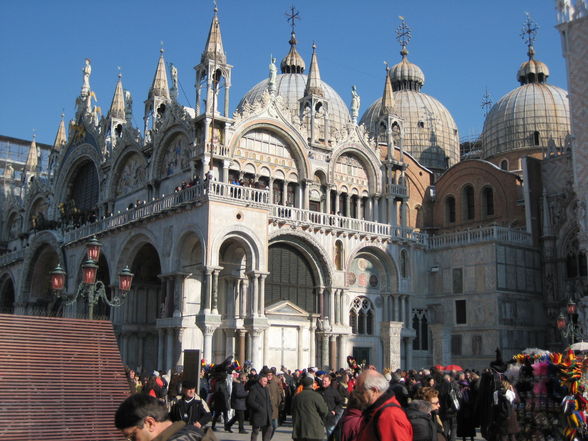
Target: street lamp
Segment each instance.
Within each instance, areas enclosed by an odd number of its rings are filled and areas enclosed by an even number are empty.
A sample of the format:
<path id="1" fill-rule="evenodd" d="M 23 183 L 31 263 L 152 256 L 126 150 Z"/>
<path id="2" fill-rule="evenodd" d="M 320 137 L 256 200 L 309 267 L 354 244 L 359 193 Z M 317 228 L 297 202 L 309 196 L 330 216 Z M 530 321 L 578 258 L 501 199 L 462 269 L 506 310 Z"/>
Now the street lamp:
<path id="1" fill-rule="evenodd" d="M 566 305 L 567 320 L 563 313 L 561 313 L 556 320 L 556 324 L 561 333 L 562 337 L 571 339 L 572 346 L 577 340 L 584 340 L 586 337 L 580 324 L 578 324 L 578 316 L 576 303 L 571 298 Z"/>
<path id="2" fill-rule="evenodd" d="M 75 294 L 70 295 L 65 292 L 65 287 L 66 271 L 58 264 L 54 270 L 50 272 L 50 279 L 51 287 L 56 297 L 64 299 L 67 305 L 73 304 L 80 296 L 87 298 L 89 319 L 93 319 L 93 310 L 100 298 L 111 307 L 117 307 L 122 305 L 131 287 L 134 274 L 133 274 L 126 265 L 119 274 L 119 279 L 118 292 L 117 290 L 110 300 L 106 293 L 105 285 L 100 281 L 96 281 L 96 276 L 98 268 L 97 261 L 92 257 L 99 258 L 102 245 L 94 236 L 86 245 L 88 258 L 82 265 L 82 281 L 79 285 Z"/>

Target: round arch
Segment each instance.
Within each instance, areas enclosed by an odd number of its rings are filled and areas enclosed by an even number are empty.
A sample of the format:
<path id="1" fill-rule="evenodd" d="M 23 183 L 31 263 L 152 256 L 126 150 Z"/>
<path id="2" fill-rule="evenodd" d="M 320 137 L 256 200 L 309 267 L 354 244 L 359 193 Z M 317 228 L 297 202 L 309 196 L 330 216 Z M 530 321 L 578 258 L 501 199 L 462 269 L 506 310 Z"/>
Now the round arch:
<path id="1" fill-rule="evenodd" d="M 4 273 L 0 278 L 0 313 L 10 314 L 14 313 L 15 301 L 15 290 L 14 281 L 12 275 L 8 273 Z"/>
<path id="2" fill-rule="evenodd" d="M 158 147 L 154 154 L 154 156 L 149 174 L 149 180 L 158 179 L 163 179 L 178 172 L 168 173 L 169 170 L 164 170 L 165 165 L 164 162 L 172 144 L 184 137 L 186 144 L 178 153 L 178 160 L 180 160 L 184 152 L 189 150 L 189 143 L 190 135 L 181 124 L 176 124 L 167 130 L 165 134 L 157 145 Z"/>
<path id="3" fill-rule="evenodd" d="M 266 261 L 262 256 L 263 250 L 262 244 L 256 235 L 254 231 L 241 225 L 227 227 L 216 236 L 211 245 L 211 254 L 208 259 L 210 265 L 215 266 L 220 265 L 219 259 L 222 245 L 228 240 L 232 239 L 242 243 L 245 253 L 247 261 L 247 271 L 256 270 L 265 271 Z"/>
<path id="4" fill-rule="evenodd" d="M 299 174 L 300 179 L 305 179 L 310 176 L 311 165 L 306 152 L 305 142 L 296 131 L 293 137 L 291 129 L 276 121 L 254 121 L 239 127 L 231 140 L 229 147 L 231 156 L 234 156 L 235 151 L 238 147 L 241 140 L 246 134 L 257 130 L 265 130 L 271 132 L 275 135 L 284 140 L 291 149 Z"/>
<path id="5" fill-rule="evenodd" d="M 373 266 L 377 269 L 379 273 L 385 276 L 385 280 L 382 284 L 378 283 L 380 286 L 379 291 L 397 292 L 399 288 L 399 280 L 398 267 L 393 258 L 389 253 L 382 249 L 374 246 L 360 246 L 348 254 L 349 255 L 346 268 L 353 268 L 354 261 L 359 258 L 364 258 L 371 262 Z M 374 285 L 371 281 L 367 279 L 366 284 Z M 345 284 L 349 285 L 349 277 Z"/>
<path id="6" fill-rule="evenodd" d="M 362 150 L 353 145 L 347 145 L 334 153 L 331 159 L 331 166 L 328 174 L 331 182 L 336 182 L 335 176 L 336 170 L 336 165 L 340 157 L 344 155 L 348 155 L 357 159 L 360 164 L 362 164 L 367 173 L 368 181 L 368 188 L 371 194 L 378 191 L 380 168 L 379 161 L 375 155 L 368 155 Z"/>
<path id="7" fill-rule="evenodd" d="M 120 196 L 124 196 L 126 194 L 116 194 L 121 186 L 121 177 L 127 181 L 126 185 L 131 191 L 140 189 L 146 184 L 147 180 L 148 164 L 139 148 L 133 145 L 129 145 L 117 155 L 113 163 L 112 171 L 109 175 L 108 181 L 106 185 L 108 195 L 111 199 L 115 199 Z"/>

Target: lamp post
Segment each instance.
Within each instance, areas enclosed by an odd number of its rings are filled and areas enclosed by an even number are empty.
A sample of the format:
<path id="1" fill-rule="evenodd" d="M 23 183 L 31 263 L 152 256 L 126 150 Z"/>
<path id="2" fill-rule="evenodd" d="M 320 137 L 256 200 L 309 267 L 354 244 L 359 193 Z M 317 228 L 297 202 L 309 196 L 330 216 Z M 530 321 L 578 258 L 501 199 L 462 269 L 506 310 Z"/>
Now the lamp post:
<path id="1" fill-rule="evenodd" d="M 106 293 L 106 288 L 103 282 L 95 280 L 98 268 L 97 262 L 99 258 L 102 245 L 94 236 L 86 245 L 87 260 L 82 264 L 82 281 L 73 295 L 67 294 L 65 288 L 66 271 L 58 264 L 56 268 L 50 272 L 50 279 L 51 287 L 56 297 L 64 299 L 66 304 L 69 305 L 77 301 L 78 297 L 83 297 L 87 298 L 89 319 L 93 319 L 93 313 L 94 307 L 98 302 L 101 299 L 111 307 L 117 307 L 122 305 L 131 286 L 134 275 L 126 265 L 119 275 L 119 284 L 118 289 L 110 300 Z"/>
<path id="2" fill-rule="evenodd" d="M 560 331 L 563 338 L 571 340 L 571 345 L 573 345 L 576 341 L 585 339 L 586 337 L 580 324 L 578 324 L 578 316 L 576 303 L 571 298 L 566 306 L 566 310 L 567 320 L 563 313 L 561 313 L 556 320 L 557 327 Z"/>

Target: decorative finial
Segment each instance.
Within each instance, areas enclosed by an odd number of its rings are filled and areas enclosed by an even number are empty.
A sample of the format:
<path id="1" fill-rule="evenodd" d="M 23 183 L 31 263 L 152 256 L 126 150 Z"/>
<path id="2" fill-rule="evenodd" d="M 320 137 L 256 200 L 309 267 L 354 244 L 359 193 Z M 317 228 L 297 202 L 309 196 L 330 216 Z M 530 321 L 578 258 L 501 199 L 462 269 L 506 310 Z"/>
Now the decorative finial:
<path id="1" fill-rule="evenodd" d="M 295 21 L 301 19 L 299 12 L 294 6 L 295 5 L 291 5 L 290 10 L 285 13 L 288 23 L 289 21 L 292 29 L 291 32 L 295 34 L 295 25 L 296 25 Z"/>
<path id="2" fill-rule="evenodd" d="M 384 61 L 384 63 L 386 67 L 386 72 L 389 72 L 390 69 L 389 64 L 387 61 Z"/>
<path id="3" fill-rule="evenodd" d="M 313 40 L 313 42 L 312 46 L 313 52 L 315 52 L 317 47 L 316 41 Z"/>
<path id="4" fill-rule="evenodd" d="M 214 8 L 214 13 L 217 14 L 218 12 L 218 4 L 217 0 L 213 0 Z"/>
<path id="5" fill-rule="evenodd" d="M 402 48 L 400 53 L 404 58 L 408 53 L 407 47 L 412 37 L 411 29 L 407 25 L 404 16 L 399 16 L 401 23 L 396 30 L 396 37 L 398 41 Z"/>
<path id="6" fill-rule="evenodd" d="M 122 77 L 121 67 L 119 66 L 117 66 L 118 74 L 118 78 L 121 79 Z"/>
<path id="7" fill-rule="evenodd" d="M 162 39 L 160 42 L 160 53 L 163 54 L 164 52 L 164 43 Z"/>
<path id="8" fill-rule="evenodd" d="M 528 12 L 525 12 L 526 18 L 520 34 L 521 37 L 527 46 L 529 59 L 532 59 L 534 55 L 534 47 L 533 47 L 537 32 L 539 27 L 535 21 L 533 20 Z"/>
<path id="9" fill-rule="evenodd" d="M 37 135 L 36 134 L 36 130 L 37 129 L 33 128 L 33 136 L 32 134 L 33 141 L 35 140 Z"/>
<path id="10" fill-rule="evenodd" d="M 487 116 L 492 106 L 492 100 L 487 88 L 486 89 L 482 99 L 481 106 L 483 110 L 484 116 L 485 117 Z"/>

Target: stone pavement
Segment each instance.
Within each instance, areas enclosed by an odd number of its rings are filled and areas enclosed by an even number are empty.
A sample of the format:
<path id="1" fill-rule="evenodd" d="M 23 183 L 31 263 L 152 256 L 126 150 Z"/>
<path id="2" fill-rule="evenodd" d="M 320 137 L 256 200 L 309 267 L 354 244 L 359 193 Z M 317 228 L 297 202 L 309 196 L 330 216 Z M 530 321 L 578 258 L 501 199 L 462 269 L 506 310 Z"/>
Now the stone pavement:
<path id="1" fill-rule="evenodd" d="M 217 425 L 217 430 L 215 434 L 220 441 L 249 441 L 251 436 L 251 426 L 246 423 L 245 428 L 248 433 L 246 434 L 238 434 L 238 427 L 237 423 L 232 427 L 233 433 L 226 432 L 222 429 L 223 425 L 219 422 Z M 284 425 L 279 427 L 273 437 L 271 441 L 292 441 L 292 435 L 291 416 Z M 261 432 L 258 436 L 258 441 L 262 440 Z"/>

